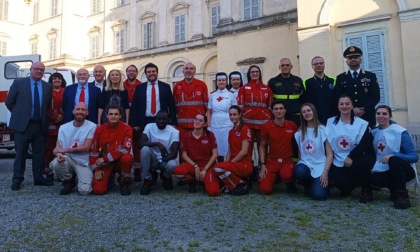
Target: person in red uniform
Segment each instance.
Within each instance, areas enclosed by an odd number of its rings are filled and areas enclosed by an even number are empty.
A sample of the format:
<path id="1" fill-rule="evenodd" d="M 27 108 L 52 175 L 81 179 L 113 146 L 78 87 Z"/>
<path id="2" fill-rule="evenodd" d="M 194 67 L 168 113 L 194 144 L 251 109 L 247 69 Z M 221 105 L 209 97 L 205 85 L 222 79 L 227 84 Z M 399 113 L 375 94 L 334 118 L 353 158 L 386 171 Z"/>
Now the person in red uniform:
<path id="1" fill-rule="evenodd" d="M 296 125 L 293 121 L 285 120 L 286 108 L 284 102 L 280 100 L 274 100 L 271 106 L 272 111 L 274 115 L 274 120 L 268 122 L 263 126 L 261 136 L 261 143 L 259 149 L 260 161 L 261 169 L 259 175 L 259 193 L 268 195 L 272 193 L 273 191 L 274 184 L 278 176 L 285 182 L 288 192 L 296 192 L 296 190 L 293 179 L 293 175 L 295 164 L 292 160 L 293 152 L 293 148 L 294 134 L 298 129 Z M 269 148 L 269 152 L 267 154 L 267 147 Z"/>
<path id="2" fill-rule="evenodd" d="M 257 151 L 259 147 L 261 139 L 261 130 L 262 126 L 272 118 L 272 114 L 269 110 L 272 100 L 273 95 L 271 89 L 267 85 L 263 84 L 262 79 L 260 67 L 253 65 L 248 68 L 247 77 L 249 81 L 246 85 L 242 86 L 239 90 L 237 98 L 238 104 L 243 110 L 244 121 L 246 125 L 250 128 L 253 137 L 253 141 L 257 143 Z M 256 175 L 258 171 L 257 165 L 254 172 L 254 179 L 256 179 Z M 255 160 L 256 162 L 260 160 Z"/>
<path id="3" fill-rule="evenodd" d="M 202 81 L 195 78 L 194 77 L 196 73 L 196 66 L 189 62 L 185 64 L 183 71 L 184 76 L 184 80 L 181 81 L 175 84 L 173 91 L 173 95 L 176 107 L 177 120 L 178 124 L 178 129 L 181 136 L 194 128 L 194 119 L 197 113 L 206 114 L 207 106 L 209 98 L 208 91 L 206 84 Z"/>
<path id="4" fill-rule="evenodd" d="M 249 192 L 251 180 L 249 178 L 253 171 L 252 158 L 252 136 L 251 131 L 248 126 L 245 125 L 242 118 L 242 113 L 240 107 L 236 105 L 232 105 L 229 110 L 229 118 L 235 126 L 229 132 L 228 143 L 229 141 L 229 149 L 226 157 L 225 162 L 219 163 L 216 164 L 214 169 L 216 174 L 222 181 L 231 194 L 238 196 L 248 194 Z"/>
<path id="5" fill-rule="evenodd" d="M 51 74 L 48 82 L 52 85 L 52 98 L 50 106 L 48 112 L 48 136 L 46 142 L 44 158 L 44 162 L 45 168 L 44 173 L 48 181 L 53 181 L 54 173 L 49 167 L 50 162 L 55 158 L 53 151 L 56 145 L 58 134 L 59 127 L 63 124 L 64 120 L 64 113 L 62 109 L 62 103 L 64 91 L 65 85 L 66 87 L 66 82 L 61 73 L 56 72 L 56 73 Z"/>
<path id="6" fill-rule="evenodd" d="M 129 187 L 131 183 L 131 170 L 133 163 L 133 158 L 130 153 L 132 144 L 132 128 L 120 120 L 122 112 L 120 108 L 115 105 L 110 105 L 107 115 L 108 122 L 107 122 L 96 129 L 90 152 L 89 164 L 94 173 L 94 176 L 92 184 L 92 193 L 94 194 L 101 195 L 106 193 L 111 175 L 115 172 L 120 173 L 120 192 L 122 196 L 130 195 L 131 191 Z"/>
<path id="7" fill-rule="evenodd" d="M 189 186 L 188 192 L 193 193 L 197 192 L 197 181 L 203 181 L 206 191 L 209 196 L 217 196 L 221 193 L 219 180 L 214 171 L 214 165 L 218 156 L 216 139 L 213 133 L 206 129 L 207 121 L 207 116 L 203 114 L 199 114 L 195 117 L 194 124 L 194 130 L 186 133 L 184 135 L 181 139 L 181 151 L 184 163 L 175 168 L 174 173 L 178 179 L 184 180 Z"/>
<path id="8" fill-rule="evenodd" d="M 138 73 L 138 68 L 134 65 L 129 65 L 126 69 L 126 73 L 127 79 L 123 83 L 124 88 L 127 90 L 128 94 L 129 107 L 131 112 L 131 106 L 133 102 L 133 98 L 136 87 L 142 83 L 137 79 Z M 134 160 L 133 167 L 135 178 L 135 182 L 141 182 L 141 175 L 140 154 L 140 150 L 138 142 L 139 142 L 141 134 L 138 130 L 133 130 L 133 142 L 132 147 Z"/>

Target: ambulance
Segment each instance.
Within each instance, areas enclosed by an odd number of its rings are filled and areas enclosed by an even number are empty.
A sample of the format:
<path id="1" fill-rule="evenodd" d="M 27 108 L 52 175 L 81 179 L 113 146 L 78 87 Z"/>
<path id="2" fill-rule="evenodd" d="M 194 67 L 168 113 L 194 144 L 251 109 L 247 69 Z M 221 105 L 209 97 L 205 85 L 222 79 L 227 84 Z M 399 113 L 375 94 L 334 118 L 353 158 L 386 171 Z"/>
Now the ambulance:
<path id="1" fill-rule="evenodd" d="M 5 105 L 8 92 L 14 80 L 20 78 L 28 77 L 30 73 L 30 68 L 33 62 L 37 62 L 41 61 L 41 55 L 34 54 L 30 55 L 9 56 L 0 57 L 0 149 L 6 149 L 10 150 L 14 149 L 14 132 L 7 127 L 11 116 L 10 112 Z M 58 72 L 62 74 L 68 85 L 75 83 L 76 76 L 74 70 L 67 68 L 46 68 L 43 79 L 44 81 L 48 81 L 50 75 L 55 72 Z"/>

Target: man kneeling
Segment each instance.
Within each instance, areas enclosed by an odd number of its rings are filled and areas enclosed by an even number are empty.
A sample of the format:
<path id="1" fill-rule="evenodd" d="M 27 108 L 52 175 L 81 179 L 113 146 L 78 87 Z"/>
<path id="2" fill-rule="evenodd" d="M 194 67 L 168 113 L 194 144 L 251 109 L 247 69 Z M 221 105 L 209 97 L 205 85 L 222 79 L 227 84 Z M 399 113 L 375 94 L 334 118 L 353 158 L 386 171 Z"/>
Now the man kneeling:
<path id="1" fill-rule="evenodd" d="M 92 189 L 91 183 L 92 183 L 93 174 L 91 168 L 88 166 L 89 162 L 89 154 L 88 154 L 97 125 L 89 121 L 85 120 L 88 114 L 88 110 L 86 104 L 81 102 L 76 105 L 73 110 L 74 120 L 63 125 L 59 129 L 58 138 L 55 149 L 52 151 L 56 157 L 50 164 L 50 168 L 54 170 L 57 175 L 57 177 L 63 181 L 64 188 L 60 191 L 60 195 L 68 195 L 76 185 L 76 175 L 78 179 L 78 189 L 81 194 L 89 194 Z"/>
<path id="2" fill-rule="evenodd" d="M 120 173 L 120 192 L 122 196 L 130 195 L 131 191 L 129 187 L 132 181 L 131 178 L 131 170 L 133 163 L 133 156 L 130 154 L 132 142 L 132 128 L 120 120 L 122 114 L 119 106 L 111 105 L 108 110 L 107 115 L 108 122 L 98 127 L 95 133 L 90 154 L 90 166 L 94 172 L 94 176 L 92 184 L 93 194 L 101 195 L 106 193 L 108 189 L 108 186 L 112 173 Z"/>

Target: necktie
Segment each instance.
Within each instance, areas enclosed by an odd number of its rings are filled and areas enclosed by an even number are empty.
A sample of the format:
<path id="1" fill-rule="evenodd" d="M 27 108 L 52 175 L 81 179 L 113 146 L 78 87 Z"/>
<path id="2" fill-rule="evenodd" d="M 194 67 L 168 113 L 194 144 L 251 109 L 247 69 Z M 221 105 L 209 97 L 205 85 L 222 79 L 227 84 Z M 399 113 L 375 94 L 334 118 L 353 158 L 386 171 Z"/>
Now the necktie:
<path id="1" fill-rule="evenodd" d="M 33 84 L 35 85 L 34 90 L 34 108 L 33 119 L 35 120 L 39 120 L 41 118 L 40 105 L 40 100 L 39 96 L 38 83 L 36 82 Z"/>
<path id="2" fill-rule="evenodd" d="M 156 94 L 155 83 L 153 82 L 150 84 L 152 85 L 151 96 L 151 114 L 155 115 L 156 113 Z"/>
<path id="3" fill-rule="evenodd" d="M 358 75 L 357 71 L 354 71 L 353 74 L 353 79 L 357 79 Z"/>
<path id="4" fill-rule="evenodd" d="M 82 88 L 79 99 L 79 102 L 85 102 L 85 94 L 84 87 L 80 87 Z"/>

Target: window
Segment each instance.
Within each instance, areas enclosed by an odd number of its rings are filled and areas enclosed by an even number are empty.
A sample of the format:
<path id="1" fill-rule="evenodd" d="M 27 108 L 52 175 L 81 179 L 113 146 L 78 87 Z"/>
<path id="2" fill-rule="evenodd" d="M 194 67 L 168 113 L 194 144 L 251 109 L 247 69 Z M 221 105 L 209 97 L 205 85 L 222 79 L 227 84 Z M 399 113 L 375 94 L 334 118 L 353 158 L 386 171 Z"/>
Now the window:
<path id="1" fill-rule="evenodd" d="M 39 2 L 35 2 L 37 3 L 34 3 L 33 10 L 33 23 L 34 23 L 38 22 L 39 18 Z"/>
<path id="2" fill-rule="evenodd" d="M 4 41 L 0 41 L 0 55 L 2 56 L 6 56 L 7 50 L 7 42 Z"/>
<path id="3" fill-rule="evenodd" d="M 386 91 L 387 84 L 387 80 L 385 76 L 385 70 L 383 40 L 383 33 L 379 31 L 370 33 L 354 35 L 349 36 L 346 41 L 348 46 L 357 46 L 362 50 L 363 54 L 363 58 L 361 68 L 375 73 L 377 77 L 379 83 L 380 91 L 380 100 L 379 104 L 387 104 L 387 89 Z"/>
<path id="4" fill-rule="evenodd" d="M 183 78 L 184 76 L 183 72 L 184 66 L 185 65 L 180 65 L 176 67 L 173 73 L 173 77 L 178 78 Z"/>
<path id="5" fill-rule="evenodd" d="M 9 1 L 7 0 L 0 0 L 0 20 L 8 20 L 8 9 Z"/>
<path id="6" fill-rule="evenodd" d="M 58 14 L 58 0 L 51 0 L 51 17 L 57 16 Z"/>
<path id="7" fill-rule="evenodd" d="M 186 15 L 184 14 L 175 17 L 175 43 L 185 42 L 186 40 L 186 24 L 185 19 L 186 21 Z"/>
<path id="8" fill-rule="evenodd" d="M 148 22 L 150 23 L 143 24 L 143 49 L 147 49 L 155 47 L 154 46 L 154 23 L 152 22 Z"/>
<path id="9" fill-rule="evenodd" d="M 217 6 L 213 6 L 211 9 L 211 31 L 212 35 L 213 35 L 217 33 L 217 26 L 220 20 L 220 7 L 218 4 Z"/>
<path id="10" fill-rule="evenodd" d="M 125 50 L 125 33 L 126 35 L 125 29 L 122 29 L 115 31 L 115 53 L 123 53 Z"/>
<path id="11" fill-rule="evenodd" d="M 38 47 L 36 42 L 32 43 L 31 44 L 31 54 L 37 54 L 38 50 Z"/>
<path id="12" fill-rule="evenodd" d="M 260 0 L 243 0 L 243 14 L 244 20 L 254 19 L 259 17 Z"/>
<path id="13" fill-rule="evenodd" d="M 92 14 L 95 14 L 101 12 L 101 0 L 92 0 Z"/>
<path id="14" fill-rule="evenodd" d="M 49 41 L 49 59 L 51 60 L 56 59 L 57 52 L 56 49 L 57 49 L 56 44 L 56 37 L 52 38 L 50 38 Z"/>
<path id="15" fill-rule="evenodd" d="M 99 57 L 100 49 L 99 51 L 100 45 L 100 39 L 99 35 L 95 35 L 90 37 L 90 58 L 93 59 L 97 58 Z"/>

